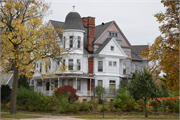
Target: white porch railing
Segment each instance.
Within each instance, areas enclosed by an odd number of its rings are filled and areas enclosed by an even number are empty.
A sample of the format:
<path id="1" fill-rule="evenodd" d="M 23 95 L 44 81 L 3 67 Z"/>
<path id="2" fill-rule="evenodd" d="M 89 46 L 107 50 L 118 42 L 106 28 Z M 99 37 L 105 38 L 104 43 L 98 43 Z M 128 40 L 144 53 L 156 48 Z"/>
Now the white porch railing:
<path id="1" fill-rule="evenodd" d="M 78 90 L 77 93 L 78 96 L 93 96 L 93 91 L 82 91 Z"/>

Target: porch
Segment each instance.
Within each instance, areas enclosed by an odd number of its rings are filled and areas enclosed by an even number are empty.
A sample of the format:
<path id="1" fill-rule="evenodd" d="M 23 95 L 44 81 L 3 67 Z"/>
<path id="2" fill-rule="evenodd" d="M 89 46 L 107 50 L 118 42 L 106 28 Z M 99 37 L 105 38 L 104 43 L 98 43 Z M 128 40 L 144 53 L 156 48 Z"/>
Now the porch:
<path id="1" fill-rule="evenodd" d="M 73 86 L 73 88 L 77 89 L 77 95 L 81 97 L 82 96 L 86 97 L 91 96 L 93 96 L 95 83 L 94 81 L 94 77 L 92 76 L 93 77 L 85 76 L 59 76 L 55 78 L 48 78 L 44 79 L 34 78 L 34 90 L 42 93 L 48 95 L 52 95 L 54 93 L 54 89 L 53 86 L 57 88 L 65 85 L 69 85 Z"/>

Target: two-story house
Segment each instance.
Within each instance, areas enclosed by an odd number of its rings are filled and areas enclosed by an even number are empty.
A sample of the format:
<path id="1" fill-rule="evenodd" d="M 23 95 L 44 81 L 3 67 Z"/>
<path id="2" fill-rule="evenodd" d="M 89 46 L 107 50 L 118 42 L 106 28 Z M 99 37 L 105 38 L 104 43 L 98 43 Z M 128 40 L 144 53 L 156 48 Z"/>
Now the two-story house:
<path id="1" fill-rule="evenodd" d="M 123 84 L 131 80 L 132 74 L 138 71 L 143 69 L 143 67 L 147 67 L 148 62 L 146 58 L 142 58 L 141 49 L 147 48 L 147 45 L 138 45 L 132 46 L 121 30 L 115 21 L 113 21 L 95 26 L 95 17 L 85 17 L 81 18 L 80 14 L 74 10 L 69 12 L 65 19 L 65 22 L 50 20 L 49 22 L 56 28 L 63 28 L 64 32 L 59 39 L 60 47 L 67 48 L 73 50 L 69 53 L 69 57 L 64 58 L 63 62 L 67 67 L 66 72 L 54 71 L 56 67 L 62 64 L 61 62 L 51 59 L 50 64 L 48 68 L 44 68 L 44 63 L 38 60 L 36 66 L 36 70 L 34 73 L 33 78 L 28 80 L 31 87 L 36 91 L 40 91 L 46 94 L 50 95 L 54 92 L 52 86 L 59 87 L 65 85 L 71 85 L 78 90 L 77 93 L 80 97 L 81 100 L 90 99 L 90 97 L 94 95 L 95 89 L 94 91 L 95 86 L 99 85 L 105 87 L 107 93 L 106 96 L 110 98 L 114 97 L 121 84 Z M 56 75 L 56 77 L 52 77 L 42 78 L 43 75 L 46 74 L 47 69 L 53 71 Z"/>

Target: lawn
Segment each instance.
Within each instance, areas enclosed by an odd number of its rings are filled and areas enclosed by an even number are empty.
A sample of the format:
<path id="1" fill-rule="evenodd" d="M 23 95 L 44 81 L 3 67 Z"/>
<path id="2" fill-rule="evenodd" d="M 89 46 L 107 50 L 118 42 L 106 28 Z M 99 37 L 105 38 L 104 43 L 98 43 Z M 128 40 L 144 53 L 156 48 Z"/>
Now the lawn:
<path id="1" fill-rule="evenodd" d="M 148 115 L 148 117 L 147 118 L 143 115 L 128 115 L 116 116 L 118 115 L 108 116 L 106 114 L 104 118 L 103 118 L 102 114 L 101 116 L 96 115 L 98 116 L 91 115 L 87 116 L 82 116 L 84 115 L 75 117 L 76 118 L 89 119 L 179 119 L 179 115 L 178 114 L 176 115 Z"/>
<path id="2" fill-rule="evenodd" d="M 179 119 L 179 113 L 176 113 L 164 115 L 148 114 L 148 116 L 149 117 L 145 118 L 144 112 L 135 112 L 131 114 L 125 115 L 123 115 L 123 113 L 120 114 L 108 112 L 105 112 L 104 117 L 105 115 L 104 119 Z M 95 114 L 88 112 L 80 112 L 76 114 L 72 113 L 73 112 L 69 113 L 65 113 L 49 112 L 37 112 L 23 111 L 19 111 L 18 109 L 17 113 L 19 113 L 16 115 L 27 114 L 36 114 L 47 115 L 64 116 L 71 116 L 75 118 L 90 119 L 103 119 L 103 115 L 101 111 L 101 114 L 100 112 Z M 9 112 L 9 110 L 2 110 L 2 112 Z M 40 116 L 30 116 L 31 118 L 38 117 Z M 9 118 L 11 117 L 7 117 L 5 118 Z M 11 118 L 13 118 L 12 116 Z"/>
<path id="3" fill-rule="evenodd" d="M 39 118 L 43 116 L 28 115 L 20 114 L 13 114 L 5 113 L 1 113 L 1 118 L 10 118 L 19 119 L 32 118 Z"/>

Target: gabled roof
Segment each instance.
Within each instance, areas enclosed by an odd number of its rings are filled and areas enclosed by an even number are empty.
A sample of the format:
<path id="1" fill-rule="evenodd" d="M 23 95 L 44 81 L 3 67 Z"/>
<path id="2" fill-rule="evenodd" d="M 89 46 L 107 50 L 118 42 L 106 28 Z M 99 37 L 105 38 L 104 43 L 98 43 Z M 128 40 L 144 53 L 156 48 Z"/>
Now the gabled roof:
<path id="1" fill-rule="evenodd" d="M 101 51 L 107 44 L 112 38 L 107 38 L 103 43 L 96 51 L 94 54 L 99 54 Z"/>
<path id="2" fill-rule="evenodd" d="M 114 23 L 117 28 L 122 36 L 130 47 L 131 47 L 131 45 L 123 33 L 119 27 L 116 23 L 115 21 L 111 21 L 107 23 L 106 23 L 96 26 L 95 27 L 95 40 L 92 42 L 96 42 L 97 40 L 103 33 L 104 32 L 106 31 L 108 27 Z"/>
<path id="3" fill-rule="evenodd" d="M 109 27 L 112 22 L 113 24 L 113 21 L 111 21 L 107 23 L 104 23 L 104 25 L 101 25 L 103 24 L 95 26 L 95 40 L 97 40 L 104 31 Z"/>
<path id="4" fill-rule="evenodd" d="M 132 45 L 131 52 L 136 53 L 141 53 L 141 50 L 148 48 L 148 45 Z"/>
<path id="5" fill-rule="evenodd" d="M 133 60 L 142 60 L 142 58 L 135 54 L 131 52 L 132 61 Z"/>
<path id="6" fill-rule="evenodd" d="M 13 80 L 13 72 L 8 72 L 10 73 L 5 74 L 0 77 L 0 86 L 3 85 L 7 85 L 8 84 L 10 88 L 12 88 Z"/>
<path id="7" fill-rule="evenodd" d="M 53 20 L 50 20 L 51 24 L 53 25 L 55 29 L 58 28 L 63 28 L 64 30 L 64 22 L 57 21 Z"/>

